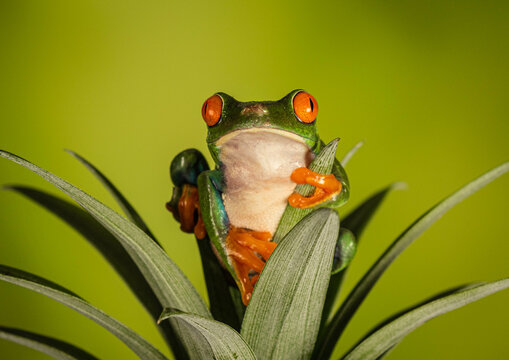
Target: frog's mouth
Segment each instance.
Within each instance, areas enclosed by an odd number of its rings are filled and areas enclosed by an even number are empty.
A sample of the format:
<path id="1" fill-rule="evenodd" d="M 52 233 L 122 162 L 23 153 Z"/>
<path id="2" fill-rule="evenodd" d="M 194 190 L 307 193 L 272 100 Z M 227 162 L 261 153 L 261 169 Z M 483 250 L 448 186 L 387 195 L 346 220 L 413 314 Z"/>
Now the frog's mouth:
<path id="1" fill-rule="evenodd" d="M 245 134 L 250 133 L 254 134 L 257 133 L 261 134 L 266 133 L 274 134 L 296 141 L 296 142 L 304 144 L 309 147 L 308 141 L 313 141 L 315 140 L 305 138 L 294 133 L 289 131 L 279 129 L 259 127 L 254 127 L 252 128 L 235 130 L 226 134 L 217 140 L 216 145 L 221 146 L 241 134 Z"/>

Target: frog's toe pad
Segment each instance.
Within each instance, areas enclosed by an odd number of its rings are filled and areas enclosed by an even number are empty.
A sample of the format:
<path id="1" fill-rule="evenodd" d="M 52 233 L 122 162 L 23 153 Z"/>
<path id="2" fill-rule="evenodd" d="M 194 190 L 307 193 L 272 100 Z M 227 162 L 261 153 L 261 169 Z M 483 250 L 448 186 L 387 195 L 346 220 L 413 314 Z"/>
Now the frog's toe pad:
<path id="1" fill-rule="evenodd" d="M 291 180 L 298 184 L 308 184 L 315 187 L 315 191 L 311 196 L 307 197 L 297 193 L 294 193 L 289 196 L 288 201 L 291 206 L 297 208 L 310 208 L 332 199 L 336 197 L 341 192 L 342 186 L 341 182 L 332 174 L 325 175 L 317 173 L 305 167 L 301 167 L 293 171 L 291 175 Z"/>

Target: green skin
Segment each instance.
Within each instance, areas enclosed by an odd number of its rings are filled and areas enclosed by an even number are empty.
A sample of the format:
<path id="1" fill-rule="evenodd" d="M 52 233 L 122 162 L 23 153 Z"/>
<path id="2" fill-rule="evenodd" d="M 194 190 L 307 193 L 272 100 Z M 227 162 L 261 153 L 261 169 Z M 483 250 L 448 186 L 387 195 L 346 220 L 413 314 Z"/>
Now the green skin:
<path id="1" fill-rule="evenodd" d="M 219 257 L 223 264 L 237 282 L 238 280 L 225 248 L 226 237 L 230 228 L 228 218 L 222 198 L 222 194 L 225 189 L 224 175 L 221 169 L 221 149 L 217 142 L 225 135 L 238 130 L 257 128 L 263 128 L 283 130 L 299 136 L 316 156 L 325 145 L 317 134 L 316 121 L 310 124 L 303 123 L 299 121 L 293 110 L 293 97 L 302 90 L 294 90 L 278 101 L 246 102 L 240 102 L 225 93 L 217 93 L 223 101 L 223 107 L 220 120 L 216 125 L 208 127 L 207 143 L 211 154 L 216 166 L 214 170 L 210 170 L 206 161 L 202 154 L 196 149 L 189 149 L 178 154 L 172 162 L 170 169 L 170 174 L 175 186 L 172 199 L 169 204 L 175 209 L 182 192 L 181 187 L 185 184 L 196 185 L 198 189 L 201 213 L 207 233 Z M 342 185 L 341 193 L 337 196 L 316 206 L 323 207 L 338 208 L 348 200 L 349 194 L 349 183 L 345 172 L 339 161 L 336 161 L 332 172 Z M 242 111 L 247 107 L 256 109 L 258 105 L 264 111 Z M 174 214 L 177 219 L 179 214 Z"/>

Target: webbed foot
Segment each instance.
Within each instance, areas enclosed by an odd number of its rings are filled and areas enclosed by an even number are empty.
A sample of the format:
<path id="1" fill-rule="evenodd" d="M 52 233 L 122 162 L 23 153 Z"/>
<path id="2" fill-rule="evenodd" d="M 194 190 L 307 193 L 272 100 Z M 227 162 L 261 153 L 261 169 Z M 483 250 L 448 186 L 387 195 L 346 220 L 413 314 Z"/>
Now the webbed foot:
<path id="1" fill-rule="evenodd" d="M 233 266 L 241 285 L 240 287 L 243 303 L 247 306 L 250 300 L 254 286 L 265 264 L 261 257 L 266 261 L 270 256 L 274 250 L 277 244 L 269 240 L 273 237 L 270 232 L 261 232 L 241 228 L 231 227 L 226 238 L 226 247 L 228 255 L 232 258 Z"/>
<path id="2" fill-rule="evenodd" d="M 289 204 L 293 207 L 302 209 L 306 208 L 310 208 L 332 199 L 336 197 L 341 192 L 342 184 L 333 174 L 325 175 L 317 173 L 305 167 L 294 169 L 290 179 L 298 184 L 307 184 L 315 186 L 315 191 L 311 196 L 307 197 L 297 193 L 291 194 L 288 199 Z"/>
<path id="3" fill-rule="evenodd" d="M 194 233 L 198 239 L 203 239 L 207 235 L 201 214 L 199 202 L 198 189 L 195 185 L 185 184 L 180 188 L 174 188 L 173 199 L 166 203 L 166 207 L 174 216 L 176 220 L 180 222 L 181 226 L 180 227 L 183 232 L 190 233 Z"/>

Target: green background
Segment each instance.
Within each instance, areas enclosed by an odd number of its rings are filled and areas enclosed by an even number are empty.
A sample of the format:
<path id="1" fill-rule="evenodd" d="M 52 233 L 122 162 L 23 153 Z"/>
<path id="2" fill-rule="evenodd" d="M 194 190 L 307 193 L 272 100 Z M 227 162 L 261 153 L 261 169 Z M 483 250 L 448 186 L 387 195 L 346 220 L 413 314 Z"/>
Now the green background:
<path id="1" fill-rule="evenodd" d="M 340 136 L 340 156 L 362 138 L 367 142 L 347 167 L 352 185 L 352 199 L 346 210 L 379 188 L 399 179 L 408 183 L 408 190 L 392 193 L 366 232 L 345 287 L 350 289 L 382 251 L 411 222 L 434 203 L 468 181 L 509 158 L 509 43 L 508 1 L 249 1 L 12 1 L 0 1 L 0 146 L 43 166 L 118 209 L 100 183 L 62 149 L 72 148 L 103 170 L 135 205 L 170 255 L 205 297 L 198 254 L 193 237 L 179 232 L 178 226 L 163 207 L 171 192 L 167 168 L 173 156 L 181 150 L 193 146 L 205 152 L 206 128 L 199 113 L 204 100 L 216 91 L 224 91 L 243 101 L 278 99 L 294 88 L 304 88 L 314 95 L 320 106 L 318 127 L 325 142 Z M 507 223 L 509 177 L 505 176 L 451 211 L 403 254 L 385 274 L 353 320 L 335 355 L 341 354 L 371 327 L 397 310 L 454 285 L 509 276 Z M 66 286 L 137 331 L 165 352 L 164 344 L 150 319 L 122 282 L 90 245 L 56 218 L 12 192 L 0 193 L 0 263 L 31 271 Z M 509 359 L 509 295 L 507 291 L 436 319 L 409 335 L 388 358 L 392 359 Z M 0 286 L 0 324 L 33 330 L 69 341 L 104 359 L 134 359 L 134 355 L 118 340 L 91 321 L 48 298 L 3 282 Z M 30 172 L 1 159 L 0 182 L 28 184 L 57 193 L 55 189 Z M 1 359 L 47 358 L 34 351 L 0 340 Z"/>

